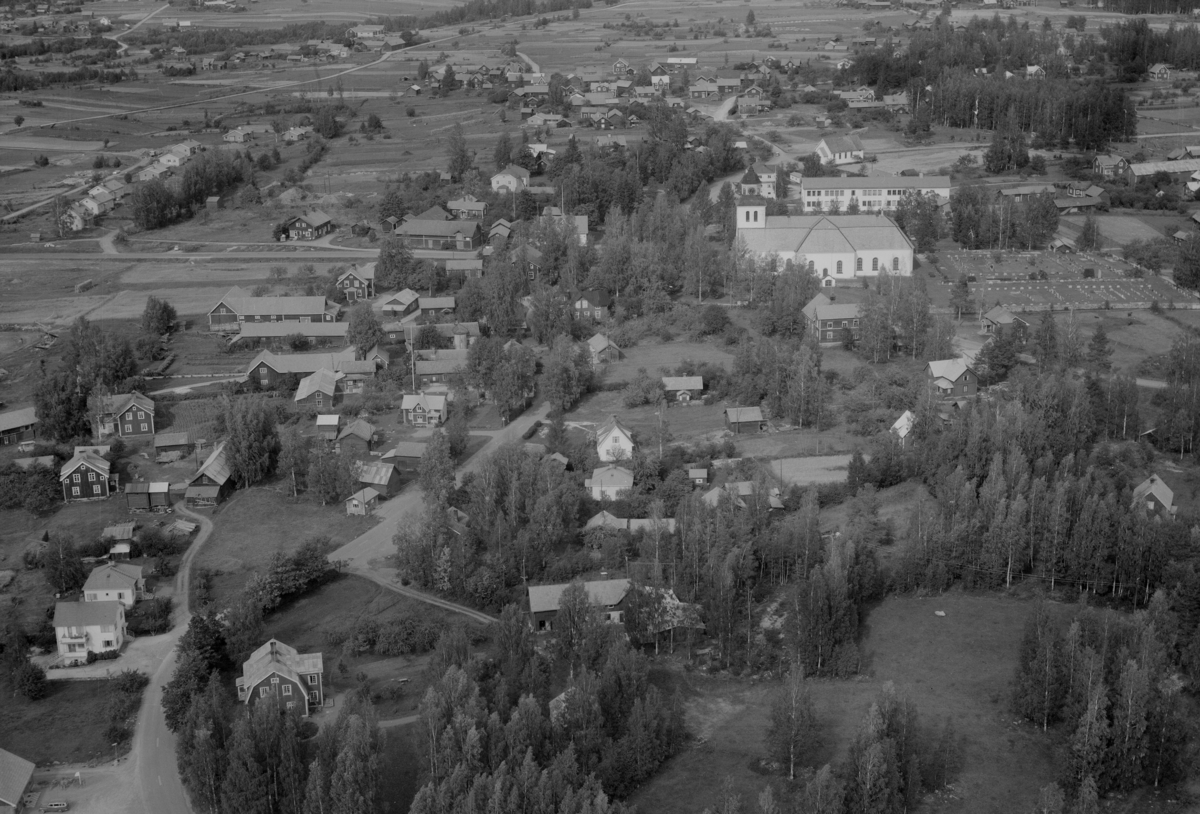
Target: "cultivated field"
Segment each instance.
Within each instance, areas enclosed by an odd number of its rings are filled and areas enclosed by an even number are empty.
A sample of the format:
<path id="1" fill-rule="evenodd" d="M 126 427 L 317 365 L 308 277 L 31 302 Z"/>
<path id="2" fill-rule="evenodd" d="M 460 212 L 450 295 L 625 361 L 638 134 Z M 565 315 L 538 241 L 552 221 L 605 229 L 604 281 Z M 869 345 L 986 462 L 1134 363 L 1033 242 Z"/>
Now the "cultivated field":
<path id="1" fill-rule="evenodd" d="M 993 596 L 955 594 L 926 599 L 895 597 L 886 600 L 870 614 L 863 644 L 866 678 L 855 681 L 810 681 L 820 733 L 818 743 L 805 756 L 806 765 L 817 766 L 843 758 L 862 718 L 884 683 L 890 681 L 917 705 L 923 725 L 938 726 L 949 717 L 961 737 L 964 768 L 950 793 L 938 796 L 937 812 L 972 814 L 1003 814 L 1030 809 L 1040 788 L 1055 779 L 1051 737 L 1015 719 L 1008 709 L 1009 687 L 1025 618 L 1032 608 L 1029 602 Z M 687 700 L 687 724 L 698 740 L 645 786 L 632 800 L 642 810 L 684 814 L 711 806 L 718 798 L 721 783 L 728 777 L 746 804 L 751 804 L 770 779 L 759 771 L 770 708 L 770 686 L 733 680 L 690 675 L 683 679 Z M 946 617 L 934 616 L 935 609 L 946 612 Z"/>
<path id="2" fill-rule="evenodd" d="M 783 458 L 769 463 L 771 471 L 779 474 L 785 484 L 801 486 L 806 486 L 845 480 L 851 455 L 829 455 L 803 458 Z"/>

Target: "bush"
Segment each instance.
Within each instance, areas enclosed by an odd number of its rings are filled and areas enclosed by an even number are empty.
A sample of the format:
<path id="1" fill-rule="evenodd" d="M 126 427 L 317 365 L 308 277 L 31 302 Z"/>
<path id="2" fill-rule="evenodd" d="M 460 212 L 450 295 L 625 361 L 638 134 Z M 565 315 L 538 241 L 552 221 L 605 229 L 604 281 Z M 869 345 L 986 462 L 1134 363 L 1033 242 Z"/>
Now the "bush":
<path id="1" fill-rule="evenodd" d="M 411 617 L 406 617 L 390 621 L 379 629 L 375 647 L 376 654 L 383 656 L 416 655 L 431 651 L 436 644 L 440 631 L 436 626 Z"/>
<path id="2" fill-rule="evenodd" d="M 14 685 L 17 693 L 29 700 L 39 700 L 45 696 L 47 691 L 47 681 L 45 671 L 39 666 L 27 661 L 17 669 L 14 679 Z"/>

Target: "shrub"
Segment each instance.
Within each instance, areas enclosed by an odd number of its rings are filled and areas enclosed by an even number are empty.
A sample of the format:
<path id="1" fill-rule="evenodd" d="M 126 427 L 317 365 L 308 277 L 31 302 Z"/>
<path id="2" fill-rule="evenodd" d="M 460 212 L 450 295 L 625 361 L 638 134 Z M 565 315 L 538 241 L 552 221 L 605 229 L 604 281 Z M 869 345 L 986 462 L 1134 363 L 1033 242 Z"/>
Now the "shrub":
<path id="1" fill-rule="evenodd" d="M 45 696 L 47 691 L 47 681 L 45 671 L 39 666 L 27 661 L 17 669 L 14 679 L 14 685 L 17 692 L 28 700 L 39 700 Z"/>

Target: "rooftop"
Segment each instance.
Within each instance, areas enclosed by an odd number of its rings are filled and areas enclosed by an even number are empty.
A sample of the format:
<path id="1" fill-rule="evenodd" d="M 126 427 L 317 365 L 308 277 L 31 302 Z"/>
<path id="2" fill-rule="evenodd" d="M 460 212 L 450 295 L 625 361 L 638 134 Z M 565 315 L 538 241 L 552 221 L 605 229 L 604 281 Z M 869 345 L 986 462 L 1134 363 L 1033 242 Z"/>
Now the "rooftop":
<path id="1" fill-rule="evenodd" d="M 105 625 L 115 625 L 123 607 L 119 601 L 99 601 L 97 602 L 56 602 L 53 625 L 57 628 L 62 627 L 83 627 Z"/>
<path id="2" fill-rule="evenodd" d="M 591 603 L 603 607 L 612 607 L 620 603 L 630 588 L 629 579 L 614 579 L 600 581 L 584 582 L 583 586 Z M 527 588 L 531 613 L 555 611 L 559 608 L 559 602 L 564 591 L 568 588 L 570 584 L 559 584 L 555 585 L 531 586 Z"/>

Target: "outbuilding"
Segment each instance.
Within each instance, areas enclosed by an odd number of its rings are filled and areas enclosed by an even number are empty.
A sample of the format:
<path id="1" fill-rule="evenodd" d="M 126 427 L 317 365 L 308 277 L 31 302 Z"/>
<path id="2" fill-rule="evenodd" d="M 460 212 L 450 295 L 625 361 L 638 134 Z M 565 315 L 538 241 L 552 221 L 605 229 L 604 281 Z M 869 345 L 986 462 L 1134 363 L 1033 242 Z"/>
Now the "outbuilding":
<path id="1" fill-rule="evenodd" d="M 767 423 L 763 416 L 761 407 L 736 407 L 726 408 L 724 415 L 726 429 L 736 434 L 745 434 L 760 433 L 766 430 Z"/>

